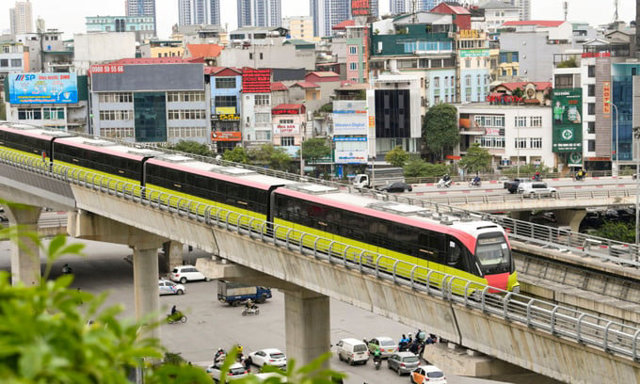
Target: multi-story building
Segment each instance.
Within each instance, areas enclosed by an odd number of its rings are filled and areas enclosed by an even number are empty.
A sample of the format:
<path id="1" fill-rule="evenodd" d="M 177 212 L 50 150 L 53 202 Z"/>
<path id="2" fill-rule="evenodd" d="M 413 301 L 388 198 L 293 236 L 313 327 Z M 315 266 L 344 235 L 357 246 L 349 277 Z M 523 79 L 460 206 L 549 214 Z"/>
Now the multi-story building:
<path id="1" fill-rule="evenodd" d="M 489 92 L 490 78 L 490 52 L 486 32 L 475 30 L 463 29 L 456 33 L 456 44 L 457 60 L 456 71 L 456 102 L 460 102 L 464 103 L 484 101 Z"/>
<path id="2" fill-rule="evenodd" d="M 389 4 L 390 14 L 395 15 L 412 12 L 413 10 L 413 0 L 389 0 L 390 6 Z"/>
<path id="3" fill-rule="evenodd" d="M 303 46 L 285 43 L 276 45 L 252 45 L 246 48 L 239 46 L 233 45 L 222 50 L 217 61 L 217 65 L 228 67 L 280 68 L 304 68 L 308 70 L 315 70 L 315 53 L 313 49 L 308 49 Z"/>
<path id="4" fill-rule="evenodd" d="M 368 75 L 369 69 L 368 63 L 369 53 L 369 26 L 354 26 L 346 27 L 346 79 L 355 82 L 360 83 L 367 82 L 369 77 Z"/>
<path id="5" fill-rule="evenodd" d="M 227 150 L 231 150 L 236 146 L 242 144 L 242 112 L 241 108 L 242 102 L 242 72 L 239 68 L 219 67 L 205 67 L 205 75 L 209 75 L 209 79 L 211 94 L 211 140 L 217 153 L 223 153 Z"/>
<path id="6" fill-rule="evenodd" d="M 497 0 L 490 0 L 479 5 L 479 9 L 484 13 L 484 21 L 479 25 L 473 27 L 479 29 L 480 29 L 491 34 L 496 33 L 501 26 L 506 22 L 516 21 L 520 20 L 520 13 L 518 8 L 503 1 Z"/>
<path id="7" fill-rule="evenodd" d="M 2 41 L 0 44 L 0 82 L 5 80 L 3 79 L 10 74 L 15 73 L 29 72 L 30 69 L 29 64 L 29 52 L 26 51 L 22 43 L 10 41 Z"/>
<path id="8" fill-rule="evenodd" d="M 87 16 L 85 21 L 86 31 L 88 33 L 103 32 L 135 32 L 137 41 L 141 43 L 155 36 L 154 27 L 154 18 L 150 16 Z"/>
<path id="9" fill-rule="evenodd" d="M 453 15 L 453 22 L 456 26 L 458 31 L 471 29 L 471 12 L 465 7 L 457 5 L 450 4 L 446 2 L 442 2 L 431 9 L 430 12 L 437 13 L 449 14 Z"/>
<path id="10" fill-rule="evenodd" d="M 133 58 L 136 54 L 136 47 L 135 32 L 129 32 L 117 33 L 115 32 L 102 32 L 104 33 L 74 34 L 74 53 L 73 66 L 79 75 L 87 74 L 89 69 L 92 64 L 96 64 L 109 62 L 125 58 Z"/>
<path id="11" fill-rule="evenodd" d="M 517 8 L 519 13 L 519 21 L 526 21 L 531 20 L 531 0 L 501 0 L 504 2 Z"/>
<path id="12" fill-rule="evenodd" d="M 156 3 L 155 0 L 125 0 L 125 12 L 126 16 L 135 17 L 148 16 L 153 18 L 153 30 L 154 36 L 157 35 Z"/>
<path id="13" fill-rule="evenodd" d="M 311 138 L 310 134 L 307 130 L 307 119 L 306 108 L 304 104 L 281 104 L 272 108 L 273 140 L 271 144 L 285 149 L 292 157 L 299 157 L 302 143 L 305 139 Z"/>
<path id="14" fill-rule="evenodd" d="M 30 1 L 26 0 L 27 1 L 16 1 L 14 7 L 9 9 L 10 23 L 10 27 L 11 35 L 15 37 L 17 35 L 21 34 L 25 34 L 34 32 L 33 28 L 32 7 Z"/>
<path id="15" fill-rule="evenodd" d="M 351 2 L 342 0 L 310 0 L 310 11 L 314 26 L 314 36 L 320 37 L 329 36 L 331 35 L 332 27 L 346 20 L 351 18 Z"/>
<path id="16" fill-rule="evenodd" d="M 309 16 L 290 16 L 282 19 L 282 27 L 289 31 L 289 35 L 292 39 L 313 40 L 314 36 L 313 23 L 313 19 Z"/>
<path id="17" fill-rule="evenodd" d="M 220 25 L 220 0 L 178 0 L 178 7 L 179 15 L 178 24 L 179 26 L 190 25 Z"/>
<path id="18" fill-rule="evenodd" d="M 184 46 L 181 41 L 173 40 L 164 41 L 160 40 L 150 40 L 144 44 L 139 47 L 140 56 L 143 58 L 150 58 L 173 57 L 182 58 L 184 54 Z"/>
<path id="19" fill-rule="evenodd" d="M 242 79 L 242 96 L 241 100 L 242 120 L 242 139 L 244 148 L 258 147 L 264 144 L 268 144 L 272 142 L 271 95 L 271 70 L 267 69 L 261 69 L 243 68 Z"/>
<path id="20" fill-rule="evenodd" d="M 163 59 L 126 59 L 103 65 L 95 65 L 91 67 L 91 84 L 92 126 L 89 132 L 95 135 L 119 138 L 129 141 L 140 142 L 165 142 L 176 143 L 181 140 L 189 140 L 209 144 L 211 139 L 210 118 L 209 108 L 210 102 L 205 86 L 204 77 L 204 65 L 185 62 L 168 64 L 137 64 L 141 62 L 163 62 Z"/>
<path id="21" fill-rule="evenodd" d="M 281 0 L 237 0 L 237 9 L 238 29 L 245 26 L 268 27 L 281 27 L 282 21 Z"/>
<path id="22" fill-rule="evenodd" d="M 178 26 L 177 30 L 174 30 L 171 36 L 171 40 L 181 40 L 185 44 L 225 44 L 228 42 L 227 33 L 220 25 L 184 25 L 182 26 Z"/>
<path id="23" fill-rule="evenodd" d="M 519 58 L 519 52 L 515 51 L 498 51 L 498 60 L 497 65 L 495 69 L 491 75 L 492 80 L 496 80 L 504 82 L 520 81 Z"/>
<path id="24" fill-rule="evenodd" d="M 31 71 L 48 72 L 68 72 L 72 69 L 73 53 L 73 48 L 62 39 L 62 32 L 55 29 L 47 29 L 49 30 L 15 36 L 16 41 L 23 44 L 28 52 L 29 67 Z"/>

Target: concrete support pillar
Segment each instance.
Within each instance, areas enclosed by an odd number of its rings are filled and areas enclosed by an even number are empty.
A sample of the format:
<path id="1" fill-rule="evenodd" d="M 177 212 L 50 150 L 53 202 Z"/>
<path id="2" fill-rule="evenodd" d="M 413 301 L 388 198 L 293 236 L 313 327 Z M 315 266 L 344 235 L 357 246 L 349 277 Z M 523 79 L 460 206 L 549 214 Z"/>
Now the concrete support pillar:
<path id="1" fill-rule="evenodd" d="M 159 301 L 158 278 L 158 255 L 157 248 L 152 248 L 132 246 L 133 252 L 134 288 L 135 310 L 137 320 L 141 320 L 152 314 L 158 314 L 160 308 Z M 159 327 L 153 327 L 145 336 L 160 338 Z M 151 323 L 157 319 L 147 319 Z"/>
<path id="2" fill-rule="evenodd" d="M 10 224 L 16 228 L 18 237 L 19 244 L 12 243 L 11 262 L 12 284 L 16 285 L 19 281 L 26 285 L 34 285 L 38 284 L 41 276 L 40 259 L 39 249 L 32 239 L 23 235 L 27 233 L 36 233 L 39 218 L 41 211 L 41 207 L 29 206 L 24 205 L 22 206 L 6 206 L 5 211 Z"/>
<path id="3" fill-rule="evenodd" d="M 586 209 L 564 209 L 555 211 L 555 214 L 557 221 L 558 226 L 566 226 L 570 227 L 572 231 L 577 232 L 579 231 L 580 224 L 586 215 Z"/>
<path id="4" fill-rule="evenodd" d="M 296 359 L 298 366 L 306 365 L 316 358 L 330 350 L 330 304 L 329 297 L 324 295 L 300 288 L 300 290 L 293 291 L 285 290 L 285 324 L 287 355 Z"/>
<path id="5" fill-rule="evenodd" d="M 183 264 L 183 252 L 184 246 L 182 243 L 175 241 L 169 241 L 162 244 L 164 256 L 162 261 L 160 267 L 161 272 L 166 273 L 171 271 L 174 267 L 179 266 Z"/>

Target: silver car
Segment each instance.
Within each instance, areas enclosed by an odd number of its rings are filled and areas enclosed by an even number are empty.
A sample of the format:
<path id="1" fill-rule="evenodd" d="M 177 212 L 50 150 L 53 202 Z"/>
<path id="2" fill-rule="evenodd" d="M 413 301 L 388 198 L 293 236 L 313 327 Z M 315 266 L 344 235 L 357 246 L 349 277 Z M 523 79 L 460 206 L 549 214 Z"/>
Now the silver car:
<path id="1" fill-rule="evenodd" d="M 169 294 L 178 295 L 183 295 L 186 291 L 185 287 L 181 284 L 177 284 L 171 281 L 162 279 L 158 281 L 159 291 L 159 295 L 171 295 Z"/>
<path id="2" fill-rule="evenodd" d="M 418 356 L 410 352 L 399 352 L 391 355 L 388 360 L 388 368 L 396 371 L 398 375 L 408 374 L 418 367 L 420 362 Z"/>

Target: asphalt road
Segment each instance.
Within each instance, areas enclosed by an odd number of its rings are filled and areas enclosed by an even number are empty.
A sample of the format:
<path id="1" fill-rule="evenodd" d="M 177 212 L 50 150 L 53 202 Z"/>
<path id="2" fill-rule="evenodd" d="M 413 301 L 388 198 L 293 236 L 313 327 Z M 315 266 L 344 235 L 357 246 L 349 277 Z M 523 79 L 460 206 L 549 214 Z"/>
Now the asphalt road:
<path id="1" fill-rule="evenodd" d="M 196 364 L 203 365 L 209 363 L 218 347 L 227 349 L 232 345 L 238 343 L 244 346 L 245 353 L 258 349 L 270 347 L 285 350 L 284 295 L 276 290 L 273 298 L 261 306 L 259 316 L 241 316 L 242 307 L 233 308 L 217 302 L 216 281 L 190 283 L 186 285 L 187 293 L 182 296 L 162 296 L 160 300 L 163 312 L 168 313 L 170 306 L 175 305 L 188 316 L 188 322 L 184 324 L 163 325 L 161 331 L 161 341 L 170 352 L 178 352 L 186 359 Z M 94 293 L 110 292 L 105 305 L 121 305 L 123 309 L 122 318 L 133 318 L 134 312 L 132 265 L 125 258 L 132 253 L 129 247 L 97 242 L 83 241 L 87 246 L 84 252 L 86 257 L 66 257 L 55 262 L 52 278 L 59 275 L 63 265 L 68 262 L 75 274 L 73 287 Z M 340 338 L 351 337 L 359 339 L 380 336 L 390 336 L 397 340 L 402 333 L 416 332 L 407 326 L 338 301 L 331 300 L 331 341 L 335 344 Z M 392 371 L 388 370 L 385 361 L 380 371 L 375 371 L 371 360 L 367 365 L 351 367 L 333 357 L 330 363 L 334 369 L 346 372 L 349 376 L 346 382 L 350 384 L 375 383 L 409 383 L 408 376 L 399 377 Z M 10 270 L 10 242 L 0 242 L 0 270 Z M 447 373 L 448 383 L 461 384 L 500 383 L 495 381 L 453 376 Z M 508 382 L 527 383 L 549 382 L 535 375 L 515 378 Z M 186 261 L 194 263 L 198 252 L 186 254 Z M 446 373 L 448 367 L 440 367 Z"/>

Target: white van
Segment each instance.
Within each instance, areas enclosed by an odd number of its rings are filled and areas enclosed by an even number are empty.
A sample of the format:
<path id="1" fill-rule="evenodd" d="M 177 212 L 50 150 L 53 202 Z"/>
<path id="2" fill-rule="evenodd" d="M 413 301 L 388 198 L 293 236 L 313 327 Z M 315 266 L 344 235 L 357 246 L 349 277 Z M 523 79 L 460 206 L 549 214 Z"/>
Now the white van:
<path id="1" fill-rule="evenodd" d="M 338 357 L 340 361 L 345 361 L 351 365 L 358 363 L 366 364 L 369 358 L 369 353 L 368 346 L 362 340 L 358 340 L 354 338 L 346 338 L 341 340 L 336 344 Z"/>

